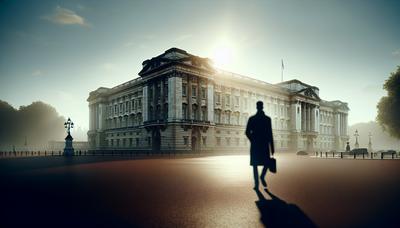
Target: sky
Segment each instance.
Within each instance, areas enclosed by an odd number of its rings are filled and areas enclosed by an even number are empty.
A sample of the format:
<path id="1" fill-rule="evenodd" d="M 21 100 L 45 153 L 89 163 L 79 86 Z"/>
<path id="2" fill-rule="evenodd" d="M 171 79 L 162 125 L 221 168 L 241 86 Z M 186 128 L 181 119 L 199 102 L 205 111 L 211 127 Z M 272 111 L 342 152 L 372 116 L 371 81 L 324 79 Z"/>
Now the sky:
<path id="1" fill-rule="evenodd" d="M 320 88 L 320 98 L 327 100 L 340 100 L 349 103 L 349 124 L 374 120 L 376 115 L 376 105 L 380 98 L 386 94 L 382 86 L 384 82 L 400 63 L 400 1 L 394 1 L 235 1 L 128 1 L 29 1 L 6 1 L 0 1 L 0 99 L 8 102 L 16 108 L 39 100 L 54 106 L 61 115 L 71 118 L 79 128 L 88 129 L 88 93 L 100 87 L 112 87 L 137 77 L 143 61 L 160 54 L 172 47 L 178 47 L 198 56 L 212 58 L 220 68 L 272 83 L 281 82 L 281 61 L 284 61 L 284 80 L 297 79 Z"/>

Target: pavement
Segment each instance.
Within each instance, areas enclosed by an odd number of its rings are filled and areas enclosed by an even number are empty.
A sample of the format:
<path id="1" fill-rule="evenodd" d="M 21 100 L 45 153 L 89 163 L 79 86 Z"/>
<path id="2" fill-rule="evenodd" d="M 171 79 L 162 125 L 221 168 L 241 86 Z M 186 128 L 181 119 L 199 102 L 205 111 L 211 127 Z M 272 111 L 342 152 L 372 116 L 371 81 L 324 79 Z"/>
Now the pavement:
<path id="1" fill-rule="evenodd" d="M 313 158 L 285 153 L 276 155 L 278 172 L 275 174 L 267 173 L 268 191 L 260 187 L 258 191 L 253 190 L 252 170 L 249 164 L 249 155 L 214 156 L 194 158 L 182 158 L 132 159 L 119 157 L 49 157 L 0 159 L 0 227 L 191 227 L 400 227 L 400 160 L 350 160 Z"/>

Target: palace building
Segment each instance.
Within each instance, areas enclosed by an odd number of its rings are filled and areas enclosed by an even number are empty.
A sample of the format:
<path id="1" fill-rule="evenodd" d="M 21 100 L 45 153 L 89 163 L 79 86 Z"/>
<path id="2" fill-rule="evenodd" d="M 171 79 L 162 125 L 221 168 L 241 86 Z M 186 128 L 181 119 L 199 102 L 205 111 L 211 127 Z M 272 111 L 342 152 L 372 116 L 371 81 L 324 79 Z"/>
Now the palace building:
<path id="1" fill-rule="evenodd" d="M 88 133 L 89 147 L 93 150 L 156 151 L 173 151 L 177 152 L 202 151 L 212 152 L 227 151 L 248 151 L 250 144 L 244 133 L 248 118 L 256 112 L 256 102 L 260 100 L 264 102 L 264 111 L 272 119 L 275 147 L 277 151 L 317 151 L 344 150 L 345 144 L 349 138 L 347 133 L 348 105 L 341 101 L 325 101 L 320 98 L 318 88 L 295 79 L 275 84 L 269 83 L 233 73 L 219 70 L 213 67 L 209 59 L 196 56 L 176 48 L 172 48 L 158 56 L 142 62 L 143 67 L 137 78 L 112 88 L 100 88 L 91 92 L 88 99 L 90 114 L 89 118 L 90 124 Z"/>

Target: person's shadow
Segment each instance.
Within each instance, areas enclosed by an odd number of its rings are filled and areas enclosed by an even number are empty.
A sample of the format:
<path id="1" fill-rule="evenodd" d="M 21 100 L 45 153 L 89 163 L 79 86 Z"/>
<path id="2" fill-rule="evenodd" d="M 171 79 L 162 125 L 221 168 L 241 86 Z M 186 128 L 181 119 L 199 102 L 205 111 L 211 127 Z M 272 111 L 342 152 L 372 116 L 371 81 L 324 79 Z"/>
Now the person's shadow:
<path id="1" fill-rule="evenodd" d="M 266 188 L 265 191 L 272 199 L 271 200 L 267 200 L 262 193 L 257 188 L 256 192 L 259 199 L 256 204 L 261 214 L 261 220 L 265 227 L 301 227 L 317 227 L 304 213 L 299 207 L 293 204 L 289 204 L 279 198 L 270 192 Z"/>

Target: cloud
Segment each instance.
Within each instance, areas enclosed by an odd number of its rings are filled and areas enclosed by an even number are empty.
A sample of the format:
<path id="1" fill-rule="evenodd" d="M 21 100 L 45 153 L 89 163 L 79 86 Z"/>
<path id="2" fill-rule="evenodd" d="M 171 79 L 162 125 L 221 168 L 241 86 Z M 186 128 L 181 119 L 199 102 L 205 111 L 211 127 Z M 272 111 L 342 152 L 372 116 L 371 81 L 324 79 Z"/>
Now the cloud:
<path id="1" fill-rule="evenodd" d="M 400 49 L 398 49 L 394 51 L 392 53 L 393 56 L 400 57 Z"/>
<path id="2" fill-rule="evenodd" d="M 44 16 L 43 19 L 45 19 L 56 24 L 67 25 L 78 25 L 86 27 L 90 26 L 89 25 L 85 19 L 74 12 L 74 11 L 58 6 L 54 11 L 52 15 L 48 16 Z"/>
<path id="3" fill-rule="evenodd" d="M 37 70 L 33 71 L 31 75 L 34 76 L 39 77 L 37 76 L 42 76 L 43 74 L 44 73 L 40 70 Z"/>

